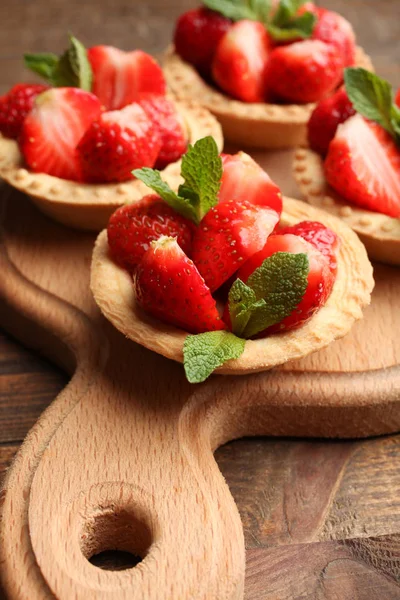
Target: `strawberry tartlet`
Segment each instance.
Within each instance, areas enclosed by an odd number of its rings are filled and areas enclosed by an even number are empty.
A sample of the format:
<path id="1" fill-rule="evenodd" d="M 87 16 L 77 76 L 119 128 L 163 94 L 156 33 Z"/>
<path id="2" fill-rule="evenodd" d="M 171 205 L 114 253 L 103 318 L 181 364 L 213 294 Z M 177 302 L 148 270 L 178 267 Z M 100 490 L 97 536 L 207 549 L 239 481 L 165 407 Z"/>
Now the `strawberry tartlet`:
<path id="1" fill-rule="evenodd" d="M 180 159 L 189 144 L 206 135 L 212 135 L 221 149 L 223 144 L 221 129 L 214 117 L 204 108 L 190 101 L 176 101 L 167 95 L 163 71 L 153 58 L 140 50 L 127 52 L 108 46 L 98 46 L 87 49 L 71 35 L 69 48 L 61 57 L 51 54 L 28 54 L 24 56 L 26 66 L 46 80 L 46 85 L 30 84 L 18 84 L 0 99 L 0 177 L 16 188 L 30 195 L 40 210 L 56 220 L 76 228 L 99 231 L 106 225 L 109 217 L 119 205 L 140 200 L 145 192 L 145 186 L 131 174 L 133 170 L 144 167 L 159 169 L 172 188 L 177 189 L 179 182 Z"/>
<path id="2" fill-rule="evenodd" d="M 251 157 L 241 152 L 235 155 L 220 155 L 214 139 L 207 136 L 190 147 L 182 159 L 181 174 L 183 182 L 175 194 L 155 169 L 143 168 L 135 171 L 135 176 L 149 187 L 149 192 L 138 204 L 121 207 L 111 216 L 107 229 L 100 234 L 94 248 L 91 271 L 91 288 L 98 306 L 109 321 L 127 337 L 169 358 L 183 362 L 187 379 L 194 384 L 203 381 L 213 372 L 237 374 L 261 371 L 314 352 L 346 334 L 356 320 L 362 317 L 362 308 L 369 303 L 373 284 L 372 269 L 364 247 L 355 234 L 339 220 L 298 201 L 282 197 L 280 189 Z"/>
<path id="3" fill-rule="evenodd" d="M 306 139 L 306 125 L 315 103 L 334 91 L 342 82 L 344 68 L 354 64 L 372 70 L 371 61 L 361 48 L 356 46 L 355 35 L 350 23 L 340 15 L 303 0 L 277 0 L 250 3 L 245 0 L 203 0 L 203 6 L 183 14 L 177 21 L 173 45 L 167 52 L 163 66 L 167 81 L 173 93 L 181 100 L 195 99 L 214 114 L 221 124 L 226 139 L 239 145 L 262 148 L 285 148 L 303 144 Z"/>
<path id="4" fill-rule="evenodd" d="M 360 68 L 347 68 L 345 74 L 345 86 L 330 97 L 320 102 L 311 116 L 308 126 L 308 147 L 296 149 L 294 163 L 294 174 L 302 194 L 309 203 L 322 208 L 339 217 L 355 230 L 365 245 L 371 258 L 389 264 L 400 265 L 400 92 L 394 99 L 390 84 L 373 73 Z"/>

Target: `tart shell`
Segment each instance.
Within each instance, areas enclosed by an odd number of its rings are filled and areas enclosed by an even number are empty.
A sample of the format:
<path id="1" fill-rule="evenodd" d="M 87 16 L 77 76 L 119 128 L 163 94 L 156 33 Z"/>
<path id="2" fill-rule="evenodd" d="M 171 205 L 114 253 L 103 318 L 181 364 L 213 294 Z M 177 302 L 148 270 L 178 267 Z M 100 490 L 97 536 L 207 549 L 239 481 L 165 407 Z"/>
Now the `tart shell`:
<path id="1" fill-rule="evenodd" d="M 216 371 L 219 373 L 236 375 L 266 370 L 289 361 L 301 358 L 326 346 L 347 333 L 355 321 L 362 317 L 362 308 L 370 303 L 370 297 L 374 284 L 372 269 L 364 247 L 354 232 L 338 219 L 324 212 L 313 208 L 302 202 L 284 197 L 284 211 L 282 215 L 282 225 L 292 225 L 303 220 L 317 220 L 334 229 L 341 239 L 337 276 L 332 292 L 326 304 L 304 325 L 296 330 L 257 340 L 247 340 L 244 352 L 240 358 L 228 362 Z M 166 357 L 179 362 L 183 362 L 183 346 L 187 333 L 173 326 L 165 324 L 147 314 L 137 305 L 134 285 L 128 272 L 114 263 L 108 251 L 107 232 L 103 231 L 97 239 L 93 253 L 91 271 L 91 288 L 96 302 L 107 319 L 128 338 Z"/>
<path id="2" fill-rule="evenodd" d="M 318 208 L 322 208 L 332 214 L 340 218 L 357 233 L 366 248 L 370 258 L 388 264 L 400 266 L 400 220 L 380 213 L 370 211 L 349 203 L 338 194 L 334 190 L 325 179 L 323 161 L 320 155 L 307 148 L 299 148 L 295 151 L 293 167 L 296 181 L 302 194 L 308 203 Z"/>
<path id="3" fill-rule="evenodd" d="M 15 188 L 29 195 L 41 211 L 58 222 L 77 229 L 99 231 L 105 227 L 111 214 L 121 205 L 139 200 L 148 192 L 148 188 L 139 180 L 133 180 L 121 183 L 105 184 L 85 184 L 66 180 L 42 173 L 32 173 L 25 168 L 23 158 L 16 141 L 4 137 L 0 135 L 0 177 Z M 176 108 L 188 132 L 188 142 L 192 144 L 202 137 L 209 135 L 213 136 L 221 152 L 223 147 L 223 137 L 220 125 L 207 109 L 191 101 L 175 101 Z M 181 160 L 167 166 L 162 172 L 162 177 L 175 191 L 181 181 L 180 176 Z"/>
<path id="4" fill-rule="evenodd" d="M 205 82 L 195 69 L 188 63 L 183 61 L 175 52 L 173 45 L 167 50 L 163 63 L 163 69 L 168 85 L 175 96 L 180 100 L 194 99 L 205 107 L 216 116 L 222 127 L 225 140 L 242 146 L 267 149 L 281 149 L 306 144 L 306 125 L 315 106 L 314 103 L 299 105 L 283 105 L 263 103 L 246 103 L 230 98 Z M 357 47 L 356 58 L 356 66 L 374 71 L 371 61 L 362 48 Z"/>

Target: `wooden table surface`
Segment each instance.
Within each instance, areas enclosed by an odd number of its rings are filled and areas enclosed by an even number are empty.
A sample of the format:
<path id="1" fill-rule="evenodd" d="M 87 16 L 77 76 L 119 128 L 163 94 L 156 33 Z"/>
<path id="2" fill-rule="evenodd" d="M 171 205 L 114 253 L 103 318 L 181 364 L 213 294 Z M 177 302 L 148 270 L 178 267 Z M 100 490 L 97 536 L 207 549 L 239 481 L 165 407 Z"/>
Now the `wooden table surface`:
<path id="1" fill-rule="evenodd" d="M 246 597 L 250 600 L 262 599 L 265 588 L 274 589 L 279 600 L 297 598 L 351 600 L 400 599 L 400 435 L 365 441 L 331 441 L 281 440 L 264 438 L 232 442 L 217 451 L 216 459 L 229 484 L 243 519 L 247 551 Z M 65 45 L 66 31 L 71 31 L 87 45 L 105 43 L 128 49 L 139 47 L 154 53 L 161 52 L 170 39 L 176 15 L 197 4 L 194 0 L 95 1 L 37 0 L 33 2 L 3 0 L 0 7 L 0 93 L 4 92 L 14 83 L 29 77 L 22 67 L 21 52 L 61 51 Z M 68 379 L 61 371 L 4 334 L 0 334 L 0 474 L 7 468 L 27 432 L 44 409 L 65 385 Z M 377 71 L 396 85 L 400 85 L 400 25 L 398 0 L 332 0 L 323 4 L 339 11 L 353 22 L 359 41 L 372 57 Z M 285 546 L 298 543 L 299 562 L 285 561 Z M 299 596 L 306 580 L 308 592 Z"/>

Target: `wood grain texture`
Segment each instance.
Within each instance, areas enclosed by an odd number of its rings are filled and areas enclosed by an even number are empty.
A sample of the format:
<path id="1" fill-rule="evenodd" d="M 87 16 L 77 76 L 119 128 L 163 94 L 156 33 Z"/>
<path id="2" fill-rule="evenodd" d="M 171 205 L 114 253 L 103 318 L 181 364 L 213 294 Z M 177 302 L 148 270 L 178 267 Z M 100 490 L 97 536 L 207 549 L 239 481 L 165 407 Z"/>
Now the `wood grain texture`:
<path id="1" fill-rule="evenodd" d="M 303 484 L 293 487 L 294 491 L 304 489 L 307 479 L 314 479 L 316 494 L 326 482 L 325 465 L 332 473 L 333 457 L 338 451 L 336 470 L 338 474 L 342 453 L 341 443 L 322 442 L 319 462 L 315 465 L 315 442 L 304 442 L 261 439 L 236 441 L 218 449 L 216 456 L 242 514 L 247 545 L 252 546 L 253 534 L 263 545 L 249 548 L 247 555 L 246 596 L 248 600 L 267 597 L 267 590 L 272 589 L 275 598 L 359 599 L 374 600 L 378 597 L 391 599 L 399 597 L 397 558 L 399 554 L 399 536 L 380 534 L 398 532 L 398 476 L 400 455 L 397 436 L 362 442 L 348 442 L 359 459 L 347 461 L 325 519 L 331 524 L 322 528 L 320 535 L 322 540 L 332 537 L 333 541 L 301 546 L 289 556 L 289 565 L 271 560 L 270 551 L 275 546 L 268 541 L 270 503 L 271 495 L 278 503 L 284 501 L 298 509 L 290 511 L 288 529 L 296 532 L 310 498 L 298 493 L 291 497 L 293 483 L 291 460 L 303 455 Z M 111 11 L 109 3 L 89 1 L 85 3 L 54 1 L 49 4 L 41 0 L 32 3 L 4 1 L 0 4 L 2 31 L 0 39 L 0 93 L 5 92 L 11 84 L 27 77 L 20 60 L 21 51 L 61 50 L 65 43 L 65 32 L 68 28 L 88 43 L 112 43 L 128 49 L 137 44 L 151 51 L 161 52 L 169 41 L 175 16 L 198 2 L 171 0 L 149 0 L 141 5 L 115 0 Z M 377 71 L 397 85 L 400 79 L 400 67 L 395 57 L 399 55 L 400 21 L 393 17 L 397 8 L 396 0 L 380 0 L 379 5 L 373 0 L 327 0 L 324 4 L 351 18 L 357 32 L 359 41 L 372 55 Z M 343 561 L 341 545 L 334 541 L 342 536 L 379 535 L 375 540 L 364 538 L 366 543 L 360 552 Z M 57 268 L 57 258 L 65 251 L 67 233 L 81 249 L 84 245 L 73 233 L 61 229 L 52 235 L 47 249 L 53 248 L 52 268 Z M 18 414 L 18 401 L 24 394 L 16 379 L 14 389 L 1 409 L 3 417 L 11 405 Z M 43 406 L 51 395 L 48 376 L 37 373 L 37 390 L 43 390 Z M 6 349 L 11 346 L 12 365 L 1 365 L 2 373 L 15 369 L 15 361 L 24 351 L 15 349 L 14 343 L 5 342 Z M 8 462 L 17 446 L 0 445 L 0 460 Z M 317 568 L 312 560 L 308 560 L 308 548 L 315 548 L 310 554 L 322 557 Z M 373 352 L 377 365 L 382 366 L 380 352 Z M 0 423 L 0 435 L 7 431 L 6 420 Z M 287 181 L 282 181 L 285 192 L 291 194 Z M 335 368 L 341 369 L 341 357 L 339 352 Z M 340 565 L 340 571 L 331 571 L 334 565 Z M 47 364 L 46 371 L 54 374 L 54 370 Z M 364 350 L 358 343 L 356 355 Z M 57 235 L 61 240 L 61 248 L 56 245 Z M 60 376 L 60 390 L 64 384 L 64 377 Z M 283 524 L 276 529 L 284 532 Z M 271 485 L 266 483 L 271 474 Z M 277 536 L 272 526 L 272 536 Z M 392 332 L 397 324 L 393 321 Z"/>

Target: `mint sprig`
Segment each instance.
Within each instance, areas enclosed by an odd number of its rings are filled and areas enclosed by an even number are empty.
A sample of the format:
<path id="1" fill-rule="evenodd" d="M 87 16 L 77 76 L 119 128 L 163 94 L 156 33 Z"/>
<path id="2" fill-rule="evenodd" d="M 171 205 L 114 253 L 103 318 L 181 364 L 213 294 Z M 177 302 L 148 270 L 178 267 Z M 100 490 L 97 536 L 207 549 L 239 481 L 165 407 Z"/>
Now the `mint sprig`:
<path id="1" fill-rule="evenodd" d="M 70 46 L 60 57 L 52 53 L 24 54 L 24 62 L 26 67 L 42 77 L 51 85 L 57 87 L 77 87 L 87 91 L 91 91 L 92 85 L 92 71 L 90 63 L 87 56 L 87 52 L 83 44 L 73 36 L 69 35 Z"/>
<path id="2" fill-rule="evenodd" d="M 187 153 L 182 159 L 181 174 L 184 179 L 184 183 L 180 185 L 177 194 L 172 190 L 167 183 L 162 180 L 160 172 L 149 168 L 136 169 L 131 173 L 161 196 L 163 200 L 179 213 L 198 224 L 208 211 L 218 203 L 218 193 L 220 188 L 222 175 L 222 163 L 216 142 L 210 135 L 197 141 L 193 146 L 189 146 Z"/>
<path id="3" fill-rule="evenodd" d="M 344 73 L 344 77 L 346 92 L 355 110 L 366 118 L 376 122 L 384 128 L 393 138 L 396 143 L 400 146 L 400 110 L 394 103 L 391 85 L 385 80 L 373 73 L 362 68 L 358 68 L 348 67 Z"/>
<path id="4" fill-rule="evenodd" d="M 286 41 L 299 38 L 303 39 L 311 37 L 316 21 L 315 14 L 307 11 L 298 17 L 298 10 L 304 4 L 306 0 L 280 0 L 278 7 L 273 12 L 271 0 L 203 0 L 204 5 L 217 12 L 234 21 L 237 21 L 245 19 L 258 21 L 264 24 L 270 35 L 275 41 Z"/>
<path id="5" fill-rule="evenodd" d="M 230 332 L 224 331 L 213 331 L 195 335 L 188 335 L 185 340 L 183 349 L 184 357 L 184 367 L 187 379 L 191 383 L 198 383 L 202 382 L 209 377 L 214 370 L 223 365 L 226 361 L 237 358 L 243 353 L 245 345 L 245 340 L 239 338 Z"/>
<path id="6" fill-rule="evenodd" d="M 303 253 L 293 254 L 282 252 L 278 252 L 263 261 L 261 266 L 254 271 L 245 285 L 241 280 L 236 280 L 230 291 L 228 300 L 232 329 L 235 334 L 248 339 L 263 331 L 267 328 L 282 321 L 286 317 L 290 315 L 303 298 L 308 284 L 309 262 L 307 255 Z"/>

